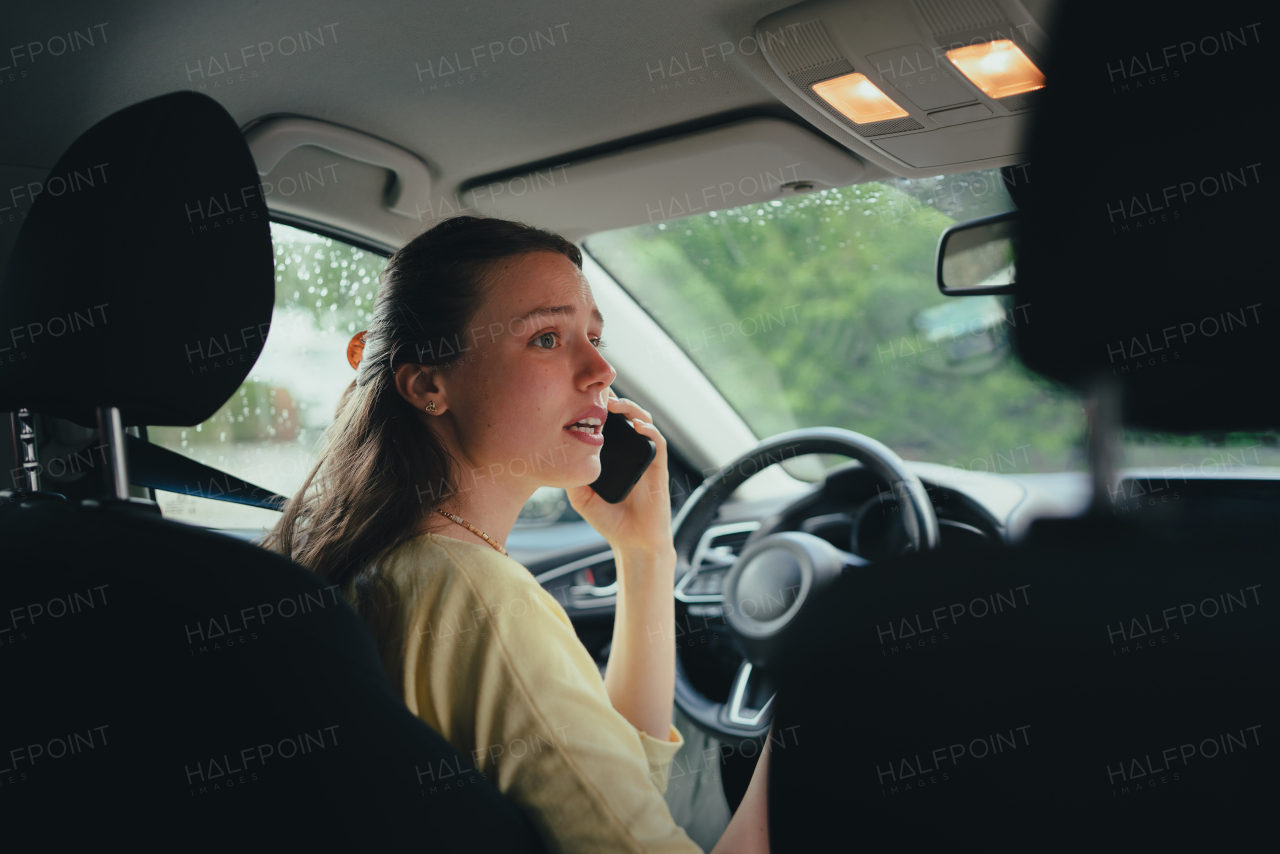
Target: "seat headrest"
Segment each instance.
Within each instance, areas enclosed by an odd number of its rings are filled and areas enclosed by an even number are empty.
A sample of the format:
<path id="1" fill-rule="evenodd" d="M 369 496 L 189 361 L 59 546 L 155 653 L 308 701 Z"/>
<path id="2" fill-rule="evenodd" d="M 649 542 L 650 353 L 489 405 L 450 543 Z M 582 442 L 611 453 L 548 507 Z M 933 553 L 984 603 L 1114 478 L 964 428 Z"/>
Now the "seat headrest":
<path id="1" fill-rule="evenodd" d="M 1030 368 L 1084 390 L 1098 377 L 1113 378 L 1122 387 L 1125 421 L 1140 428 L 1175 431 L 1262 429 L 1280 426 L 1280 397 L 1259 378 L 1271 370 L 1280 348 L 1280 318 L 1268 248 L 1274 238 L 1264 174 L 1265 125 L 1257 82 L 1271 77 L 1261 40 L 1262 8 L 1258 3 L 1203 3 L 1176 9 L 1158 2 L 1106 3 L 1083 0 L 1061 4 L 1046 73 L 1048 83 L 1032 131 L 1027 205 L 1022 206 L 1017 303 L 1026 305 L 1027 322 L 1014 331 L 1018 353 Z"/>
<path id="2" fill-rule="evenodd" d="M 95 406 L 118 406 L 125 424 L 194 425 L 213 415 L 247 377 L 266 339 L 274 300 L 274 266 L 269 222 L 254 161 L 235 121 L 215 100 L 197 93 L 183 92 L 155 98 L 114 113 L 82 134 L 58 160 L 29 211 L 0 284 L 0 411 L 28 409 L 92 426 Z"/>

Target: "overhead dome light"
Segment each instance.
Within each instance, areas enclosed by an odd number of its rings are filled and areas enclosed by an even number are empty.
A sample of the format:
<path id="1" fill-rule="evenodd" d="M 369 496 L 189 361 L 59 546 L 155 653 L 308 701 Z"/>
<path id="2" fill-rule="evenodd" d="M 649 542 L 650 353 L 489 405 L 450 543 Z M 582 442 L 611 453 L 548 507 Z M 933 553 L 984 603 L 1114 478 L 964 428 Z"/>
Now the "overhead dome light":
<path id="1" fill-rule="evenodd" d="M 863 73 L 850 73 L 813 84 L 812 90 L 835 109 L 856 123 L 863 124 L 907 117 L 908 113 L 879 89 Z"/>
<path id="2" fill-rule="evenodd" d="M 956 67 L 988 97 L 997 99 L 1032 91 L 1043 88 L 1045 84 L 1044 75 L 1015 43 L 1007 39 L 948 50 L 945 55 Z"/>

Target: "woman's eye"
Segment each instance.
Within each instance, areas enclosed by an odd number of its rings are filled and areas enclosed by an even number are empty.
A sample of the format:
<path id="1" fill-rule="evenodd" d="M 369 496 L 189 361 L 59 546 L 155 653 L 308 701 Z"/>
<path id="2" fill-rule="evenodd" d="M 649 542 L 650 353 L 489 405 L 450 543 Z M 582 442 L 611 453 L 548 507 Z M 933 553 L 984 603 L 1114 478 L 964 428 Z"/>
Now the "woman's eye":
<path id="1" fill-rule="evenodd" d="M 533 339 L 539 346 L 546 349 L 554 348 L 556 337 L 554 333 L 545 333 Z"/>
<path id="2" fill-rule="evenodd" d="M 596 337 L 591 339 L 591 343 L 598 349 L 605 347 L 606 345 L 605 341 L 600 337 Z"/>

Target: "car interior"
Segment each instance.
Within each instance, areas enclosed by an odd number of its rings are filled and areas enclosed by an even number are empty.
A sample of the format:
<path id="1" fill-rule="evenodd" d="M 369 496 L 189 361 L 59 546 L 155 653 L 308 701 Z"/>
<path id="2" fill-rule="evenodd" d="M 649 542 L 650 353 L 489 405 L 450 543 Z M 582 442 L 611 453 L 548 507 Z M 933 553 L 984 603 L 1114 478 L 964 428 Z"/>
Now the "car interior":
<path id="1" fill-rule="evenodd" d="M 647 408 L 668 441 L 675 567 L 676 725 L 687 742 L 670 769 L 671 816 L 706 851 L 716 844 L 768 744 L 770 850 L 892 845 L 903 848 L 1244 847 L 1270 825 L 1277 790 L 1269 769 L 1278 635 L 1268 580 L 1280 566 L 1280 400 L 1272 374 L 1277 341 L 1255 82 L 1266 78 L 1259 3 L 1191 7 L 1042 0 L 714 0 L 704 3 L 335 3 L 58 3 L 7 9 L 11 48 L 0 56 L 0 177 L 0 457 L 12 458 L 0 494 L 0 653 L 10 697 L 0 720 L 0 799 L 15 838 L 48 847 L 99 842 L 213 848 L 554 850 L 537 826 L 394 693 L 368 628 L 338 590 L 260 543 L 309 471 L 351 372 L 346 342 L 367 323 L 386 259 L 420 232 L 461 213 L 519 220 L 573 240 L 603 316 L 615 391 Z M 557 488 L 538 489 L 505 546 L 559 603 L 603 673 L 619 600 L 613 553 Z"/>

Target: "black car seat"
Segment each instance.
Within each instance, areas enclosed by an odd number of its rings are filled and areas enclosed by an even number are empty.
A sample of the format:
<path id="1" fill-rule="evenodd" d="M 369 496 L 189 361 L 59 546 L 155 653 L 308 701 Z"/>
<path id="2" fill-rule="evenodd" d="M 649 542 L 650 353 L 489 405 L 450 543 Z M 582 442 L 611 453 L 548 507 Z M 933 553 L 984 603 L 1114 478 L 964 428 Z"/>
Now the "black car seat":
<path id="1" fill-rule="evenodd" d="M 543 851 L 532 824 L 437 733 L 410 713 L 392 689 L 366 626 L 337 590 L 280 556 L 235 539 L 163 519 L 153 504 L 104 486 L 102 499 L 78 501 L 11 490 L 0 508 L 0 659 L 4 688 L 0 725 L 0 794 L 7 842 L 63 850 L 108 846 L 147 850 L 346 850 Z M 25 221 L 0 288 L 0 326 L 20 333 L 19 360 L 0 371 L 0 408 L 103 425 L 103 443 L 95 451 L 113 481 L 128 473 L 121 425 L 194 425 L 216 412 L 249 374 L 269 330 L 276 278 L 268 220 L 253 159 L 232 117 L 210 97 L 179 92 L 140 103 L 109 116 L 82 135 L 59 160 Z"/>
<path id="2" fill-rule="evenodd" d="M 1027 195 L 1021 198 L 1017 304 L 1028 306 L 1029 322 L 1016 328 L 1016 352 L 1028 366 L 1089 399 L 1096 500 L 1085 518 L 1038 522 L 1018 547 L 975 557 L 936 552 L 848 571 L 806 618 L 803 652 L 776 664 L 779 686 L 771 772 L 770 826 L 773 851 L 807 851 L 839 841 L 879 850 L 1240 850 L 1272 835 L 1280 789 L 1274 767 L 1280 639 L 1276 594 L 1280 571 L 1280 480 L 1239 478 L 1230 488 L 1170 470 L 1164 476 L 1112 482 L 1107 421 L 1167 432 L 1274 430 L 1280 422 L 1274 367 L 1279 344 L 1269 194 L 1262 183 L 1266 145 L 1255 82 L 1270 78 L 1258 4 L 1073 3 L 1061 4 L 1031 143 Z"/>

